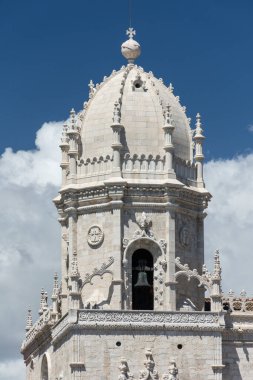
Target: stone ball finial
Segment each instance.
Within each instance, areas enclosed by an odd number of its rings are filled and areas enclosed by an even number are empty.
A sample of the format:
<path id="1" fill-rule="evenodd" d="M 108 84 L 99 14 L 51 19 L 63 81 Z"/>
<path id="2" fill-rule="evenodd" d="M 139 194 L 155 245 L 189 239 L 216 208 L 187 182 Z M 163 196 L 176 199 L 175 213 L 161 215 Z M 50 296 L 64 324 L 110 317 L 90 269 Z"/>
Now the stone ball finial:
<path id="1" fill-rule="evenodd" d="M 140 56 L 141 52 L 140 44 L 136 41 L 133 38 L 133 37 L 136 33 L 134 29 L 133 28 L 129 28 L 126 32 L 126 33 L 129 37 L 129 39 L 122 44 L 121 47 L 121 51 L 123 56 L 127 59 L 129 63 L 134 63 L 134 60 L 138 58 Z"/>

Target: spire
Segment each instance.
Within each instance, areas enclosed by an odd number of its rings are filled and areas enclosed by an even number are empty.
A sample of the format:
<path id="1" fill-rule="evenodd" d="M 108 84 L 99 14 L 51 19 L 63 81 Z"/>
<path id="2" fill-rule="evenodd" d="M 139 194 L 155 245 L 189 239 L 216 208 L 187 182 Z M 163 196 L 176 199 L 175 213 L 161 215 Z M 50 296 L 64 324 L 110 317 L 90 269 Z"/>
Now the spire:
<path id="1" fill-rule="evenodd" d="M 201 115 L 198 113 L 197 112 L 196 119 L 196 125 L 195 134 L 195 138 L 196 138 L 200 139 L 199 138 L 203 139 L 205 138 L 202 133 L 203 131 L 201 121 Z"/>
<path id="2" fill-rule="evenodd" d="M 29 307 L 28 310 L 26 325 L 26 332 L 27 332 L 31 329 L 33 325 L 32 318 L 31 307 Z"/>
<path id="3" fill-rule="evenodd" d="M 203 131 L 201 121 L 201 117 L 199 113 L 196 116 L 196 126 L 195 133 L 193 139 L 195 142 L 195 160 L 197 168 L 197 186 L 200 187 L 206 187 L 204 186 L 203 173 L 203 162 L 204 158 L 203 151 L 203 141 L 205 138 L 203 135 Z"/>
<path id="4" fill-rule="evenodd" d="M 121 47 L 121 51 L 123 56 L 127 59 L 129 64 L 133 64 L 135 60 L 136 59 L 140 56 L 141 52 L 140 44 L 132 38 L 136 35 L 136 31 L 131 27 L 126 31 L 127 36 L 128 34 L 129 39 L 122 44 Z"/>

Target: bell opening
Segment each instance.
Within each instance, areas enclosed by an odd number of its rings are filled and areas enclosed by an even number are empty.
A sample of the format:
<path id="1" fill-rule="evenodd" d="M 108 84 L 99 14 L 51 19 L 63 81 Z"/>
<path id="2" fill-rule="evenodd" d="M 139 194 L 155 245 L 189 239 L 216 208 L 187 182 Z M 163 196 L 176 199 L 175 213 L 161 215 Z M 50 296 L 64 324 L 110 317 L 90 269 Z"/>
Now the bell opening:
<path id="1" fill-rule="evenodd" d="M 153 310 L 154 305 L 153 286 L 153 258 L 152 254 L 148 251 L 143 249 L 138 249 L 140 250 L 135 251 L 132 257 L 132 310 Z"/>

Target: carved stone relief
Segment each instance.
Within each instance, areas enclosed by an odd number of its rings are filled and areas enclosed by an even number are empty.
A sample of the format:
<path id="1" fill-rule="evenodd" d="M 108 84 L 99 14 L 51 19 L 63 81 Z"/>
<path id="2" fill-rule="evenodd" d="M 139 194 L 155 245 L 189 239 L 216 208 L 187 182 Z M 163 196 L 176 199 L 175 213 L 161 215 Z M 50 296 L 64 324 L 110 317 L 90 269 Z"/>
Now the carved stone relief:
<path id="1" fill-rule="evenodd" d="M 104 237 L 104 233 L 101 227 L 97 225 L 94 225 L 90 227 L 88 231 L 88 235 L 87 240 L 89 245 L 94 248 L 102 244 Z"/>
<path id="2" fill-rule="evenodd" d="M 176 241 L 178 241 L 179 247 L 180 249 L 187 250 L 191 250 L 196 248 L 196 232 L 194 220 L 190 216 L 182 214 L 177 214 L 176 220 L 176 224 L 177 228 L 176 227 L 178 239 L 177 237 Z"/>

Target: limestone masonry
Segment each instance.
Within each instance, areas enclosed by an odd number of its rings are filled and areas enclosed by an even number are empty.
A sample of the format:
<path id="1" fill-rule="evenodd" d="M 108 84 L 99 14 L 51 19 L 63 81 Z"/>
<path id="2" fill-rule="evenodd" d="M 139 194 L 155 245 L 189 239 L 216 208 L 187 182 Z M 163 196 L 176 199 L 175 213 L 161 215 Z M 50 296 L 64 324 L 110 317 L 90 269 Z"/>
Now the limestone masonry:
<path id="1" fill-rule="evenodd" d="M 134 39 L 135 31 L 131 27 L 127 32 L 129 38 L 121 47 L 128 64 L 104 79 L 100 84 L 89 83 L 89 99 L 78 114 L 72 109 L 68 124 L 64 125 L 60 147 L 62 154 L 62 185 L 58 196 L 54 199 L 62 229 L 61 258 L 61 282 L 55 274 L 50 307 L 46 291 L 42 290 L 38 321 L 33 323 L 30 309 L 28 313 L 25 339 L 21 349 L 27 369 L 27 380 L 124 380 L 129 379 L 208 380 L 253 380 L 253 301 L 243 292 L 237 297 L 232 291 L 226 295 L 221 292 L 221 270 L 219 252 L 214 252 L 214 267 L 210 273 L 204 264 L 204 220 L 211 195 L 205 188 L 203 173 L 203 132 L 201 118 L 197 113 L 195 129 L 191 129 L 190 120 L 186 115 L 186 108 L 181 105 L 179 97 L 174 95 L 173 86 L 166 87 L 162 79 L 155 78 L 152 72 L 146 72 L 134 62 L 141 52 L 140 45 Z"/>

